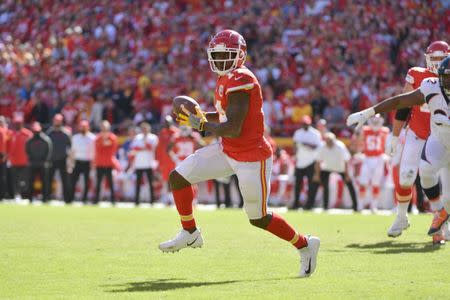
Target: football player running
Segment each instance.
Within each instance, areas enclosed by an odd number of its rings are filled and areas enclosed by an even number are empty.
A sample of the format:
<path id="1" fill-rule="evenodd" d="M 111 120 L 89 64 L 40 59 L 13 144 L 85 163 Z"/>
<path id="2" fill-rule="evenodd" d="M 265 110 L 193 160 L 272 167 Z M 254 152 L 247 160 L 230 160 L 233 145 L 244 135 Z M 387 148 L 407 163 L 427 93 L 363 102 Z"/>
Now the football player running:
<path id="1" fill-rule="evenodd" d="M 169 181 L 181 221 L 182 229 L 174 238 L 158 245 L 163 252 L 173 252 L 188 247 L 201 247 L 203 243 L 202 235 L 196 224 L 192 210 L 193 192 L 192 185 L 207 180 L 237 175 L 244 202 L 244 208 L 251 224 L 267 231 L 289 242 L 299 250 L 301 261 L 299 277 L 309 277 L 315 270 L 320 241 L 317 237 L 301 235 L 279 215 L 267 211 L 272 163 L 272 148 L 264 136 L 264 115 L 262 109 L 262 89 L 256 77 L 244 64 L 246 57 L 246 42 L 240 34 L 232 30 L 223 30 L 216 34 L 211 41 L 207 50 L 208 60 L 212 71 L 218 74 L 215 92 L 215 112 L 203 112 L 199 110 L 194 115 L 185 109 L 178 116 L 178 122 L 200 131 L 206 131 L 220 137 L 222 141 L 201 148 L 181 162 L 170 174 Z"/>
<path id="2" fill-rule="evenodd" d="M 409 227 L 409 223 L 407 215 L 408 206 L 412 198 L 412 189 L 418 173 L 421 153 L 426 140 L 430 133 L 430 112 L 426 103 L 423 104 L 397 110 L 393 124 L 393 129 L 391 141 L 390 154 L 394 155 L 398 148 L 400 159 L 398 170 L 398 180 L 394 181 L 396 194 L 398 201 L 396 218 L 388 231 L 388 236 L 395 237 L 401 235 L 403 230 Z M 441 61 L 447 56 L 450 51 L 449 45 L 443 41 L 435 41 L 428 46 L 425 53 L 427 68 L 417 67 L 410 68 L 407 73 L 403 90 L 404 93 L 410 92 L 420 87 L 422 81 L 426 78 L 437 77 L 437 70 Z M 400 133 L 406 122 L 410 125 L 405 131 L 405 140 L 403 148 L 397 146 Z M 439 238 L 441 235 L 436 235 L 432 238 Z"/>
<path id="3" fill-rule="evenodd" d="M 434 218 L 427 234 L 431 236 L 438 234 L 449 217 L 446 209 L 449 210 L 450 199 L 444 198 L 445 206 L 441 200 L 439 184 L 439 172 L 441 169 L 444 174 L 443 178 L 448 180 L 448 174 L 450 166 L 450 83 L 450 55 L 440 63 L 438 70 L 438 78 L 428 78 L 422 81 L 420 87 L 410 92 L 398 95 L 387 99 L 365 110 L 350 115 L 347 119 L 347 126 L 356 124 L 359 129 L 369 118 L 378 113 L 389 112 L 394 110 L 417 105 L 428 104 L 430 112 L 430 122 L 431 132 L 425 144 L 421 157 L 419 168 L 421 179 L 421 184 L 426 195 L 430 201 L 432 211 L 434 212 Z M 448 197 L 447 192 L 445 192 L 444 197 Z"/>

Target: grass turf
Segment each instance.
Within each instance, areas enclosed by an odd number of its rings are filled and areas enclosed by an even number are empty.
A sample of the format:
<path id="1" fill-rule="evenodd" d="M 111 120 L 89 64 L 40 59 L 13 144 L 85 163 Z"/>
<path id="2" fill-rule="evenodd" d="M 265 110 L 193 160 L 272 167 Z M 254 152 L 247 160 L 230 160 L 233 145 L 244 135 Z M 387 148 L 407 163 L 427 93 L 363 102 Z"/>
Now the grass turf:
<path id="1" fill-rule="evenodd" d="M 261 230 L 250 226 L 242 210 L 196 211 L 196 218 L 202 229 L 205 242 L 203 249 L 186 249 L 174 254 L 163 254 L 157 249 L 158 243 L 174 236 L 178 229 L 178 218 L 175 209 L 128 209 L 85 207 L 20 206 L 3 204 L 0 208 L 0 298 L 21 299 L 31 298 L 114 299 L 130 298 L 157 299 L 301 299 L 398 298 L 446 298 L 450 293 L 449 275 L 450 246 L 433 246 L 426 234 L 431 219 L 430 215 L 411 216 L 411 229 L 395 240 L 386 237 L 386 231 L 394 217 L 371 215 L 336 215 L 290 212 L 283 215 L 302 232 L 315 233 L 322 241 L 316 273 L 309 279 L 295 278 L 299 268 L 299 256 L 293 247 Z"/>

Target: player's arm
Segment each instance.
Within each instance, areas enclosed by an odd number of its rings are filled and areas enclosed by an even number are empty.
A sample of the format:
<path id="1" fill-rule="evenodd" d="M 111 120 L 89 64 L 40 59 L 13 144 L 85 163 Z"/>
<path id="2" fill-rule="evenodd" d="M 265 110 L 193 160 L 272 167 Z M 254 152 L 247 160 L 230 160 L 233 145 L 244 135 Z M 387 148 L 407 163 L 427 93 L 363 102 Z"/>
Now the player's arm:
<path id="1" fill-rule="evenodd" d="M 204 130 L 212 133 L 218 136 L 231 137 L 231 138 L 240 136 L 242 127 L 249 108 L 250 96 L 248 93 L 241 91 L 237 91 L 228 94 L 228 104 L 226 112 L 227 121 L 222 123 L 214 123 L 206 122 L 204 125 Z"/>
<path id="2" fill-rule="evenodd" d="M 320 175 L 321 169 L 320 165 L 322 163 L 318 160 L 315 160 L 317 161 L 314 164 L 314 170 L 313 181 L 316 182 L 320 182 Z"/>
<path id="3" fill-rule="evenodd" d="M 173 150 L 174 146 L 174 142 L 172 141 L 170 141 L 167 146 L 167 153 L 169 153 Z"/>
<path id="4" fill-rule="evenodd" d="M 396 111 L 396 113 L 394 121 L 393 120 L 392 136 L 397 137 L 399 136 L 402 129 L 410 113 L 411 108 L 404 108 Z M 414 91 L 413 87 L 410 83 L 406 82 L 403 89 L 403 93 L 408 93 Z"/>
<path id="5" fill-rule="evenodd" d="M 219 120 L 219 113 L 217 112 L 205 112 L 205 116 L 208 122 L 217 123 L 221 122 Z"/>
<path id="6" fill-rule="evenodd" d="M 316 144 L 304 142 L 302 142 L 303 145 L 310 148 L 314 150 L 315 149 L 319 146 Z"/>
<path id="7" fill-rule="evenodd" d="M 366 121 L 373 116 L 378 113 L 384 113 L 392 111 L 396 109 L 411 107 L 415 105 L 420 105 L 425 103 L 425 98 L 419 88 L 410 92 L 394 96 L 387 99 L 365 110 L 355 113 L 351 114 L 347 119 L 347 125 L 349 126 L 357 123 L 357 129 L 361 128 Z"/>
<path id="8" fill-rule="evenodd" d="M 425 98 L 419 88 L 410 92 L 398 95 L 387 99 L 377 104 L 373 107 L 375 114 L 380 113 L 384 113 L 389 112 L 395 109 L 399 109 L 411 107 L 425 103 Z"/>
<path id="9" fill-rule="evenodd" d="M 314 164 L 314 172 L 313 176 L 312 181 L 315 182 L 319 183 L 320 181 L 321 165 L 321 161 L 322 163 L 324 156 L 323 148 L 327 146 L 324 144 L 322 144 L 318 151 L 316 160 Z"/>
<path id="10" fill-rule="evenodd" d="M 408 119 L 411 112 L 411 108 L 403 108 L 397 110 L 393 121 L 392 132 L 390 139 L 385 151 L 389 155 L 394 155 L 397 148 L 400 133 L 405 124 Z M 408 82 L 409 73 L 407 77 L 407 81 L 405 84 L 403 89 L 403 93 L 412 92 L 414 89 L 411 83 Z"/>

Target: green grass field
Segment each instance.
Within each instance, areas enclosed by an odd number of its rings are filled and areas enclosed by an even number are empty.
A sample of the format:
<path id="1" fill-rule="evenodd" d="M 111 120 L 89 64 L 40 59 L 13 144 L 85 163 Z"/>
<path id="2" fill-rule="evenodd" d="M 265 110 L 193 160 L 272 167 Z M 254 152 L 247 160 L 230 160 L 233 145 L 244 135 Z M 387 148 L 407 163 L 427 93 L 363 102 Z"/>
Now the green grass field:
<path id="1" fill-rule="evenodd" d="M 163 299 L 348 299 L 376 298 L 393 299 L 444 299 L 450 296 L 450 246 L 432 246 L 429 238 L 425 235 L 431 219 L 430 215 L 411 216 L 411 229 L 397 239 L 389 239 L 385 233 L 393 217 L 374 215 L 336 215 L 290 212 L 283 215 L 302 232 L 318 234 L 322 241 L 316 273 L 311 278 L 303 279 L 295 278 L 299 268 L 299 256 L 293 247 L 263 231 L 250 226 L 242 210 L 196 211 L 197 221 L 202 228 L 205 244 L 202 249 L 186 249 L 174 254 L 162 254 L 157 247 L 160 242 L 172 237 L 178 230 L 178 218 L 175 209 L 130 209 L 83 207 L 21 206 L 0 204 L 0 299 L 65 298 L 120 299 L 124 298 Z"/>

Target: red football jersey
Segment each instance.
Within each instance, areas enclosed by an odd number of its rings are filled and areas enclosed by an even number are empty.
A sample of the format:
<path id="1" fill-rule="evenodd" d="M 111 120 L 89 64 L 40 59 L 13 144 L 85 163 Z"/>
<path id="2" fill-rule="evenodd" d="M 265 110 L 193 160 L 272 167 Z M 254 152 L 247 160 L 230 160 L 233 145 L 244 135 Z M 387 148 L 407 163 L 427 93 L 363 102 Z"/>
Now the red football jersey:
<path id="1" fill-rule="evenodd" d="M 226 113 L 228 102 L 228 94 L 237 91 L 247 92 L 250 96 L 249 108 L 243 124 L 240 136 L 235 138 L 222 137 L 223 152 L 237 161 L 250 162 L 265 160 L 272 155 L 272 150 L 270 145 L 263 135 L 264 131 L 264 114 L 262 108 L 262 92 L 258 80 L 250 70 L 243 66 L 232 71 L 218 78 L 215 91 L 215 106 L 219 116 L 220 122 L 224 122 L 227 120 Z"/>
<path id="2" fill-rule="evenodd" d="M 409 127 L 419 138 L 423 139 L 427 139 L 430 133 L 430 112 L 427 104 L 425 103 L 422 105 L 417 105 L 412 107 L 409 122 Z M 419 88 L 422 81 L 426 78 L 433 77 L 438 77 L 433 73 L 428 70 L 429 69 L 418 67 L 414 67 L 409 69 L 405 79 L 407 83 L 411 84 L 414 89 Z"/>
<path id="3" fill-rule="evenodd" d="M 20 167 L 28 165 L 28 157 L 26 151 L 26 144 L 29 139 L 33 136 L 33 133 L 29 130 L 25 128 L 21 128 L 12 132 L 11 139 L 8 144 L 8 154 L 11 165 L 15 167 Z"/>
<path id="4" fill-rule="evenodd" d="M 175 127 L 171 126 L 172 127 L 161 129 L 158 138 L 159 138 L 159 142 L 156 149 L 156 158 L 159 163 L 159 168 L 162 176 L 164 180 L 168 180 L 170 172 L 175 168 L 175 164 L 170 157 L 167 150 L 170 143 L 177 137 L 179 133 L 179 129 Z"/>
<path id="5" fill-rule="evenodd" d="M 362 132 L 363 135 L 364 149 L 363 153 L 367 156 L 381 156 L 384 152 L 387 135 L 389 134 L 389 128 L 383 127 L 378 130 L 374 130 L 368 126 L 364 126 Z"/>
<path id="6" fill-rule="evenodd" d="M 172 149 L 172 150 L 175 154 L 178 160 L 183 160 L 190 155 L 196 150 L 196 146 L 197 142 L 195 141 L 194 137 L 187 136 L 187 137 L 180 136 L 174 139 L 174 145 Z"/>

